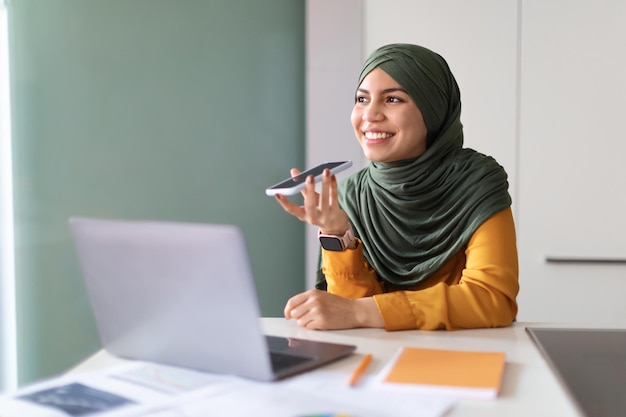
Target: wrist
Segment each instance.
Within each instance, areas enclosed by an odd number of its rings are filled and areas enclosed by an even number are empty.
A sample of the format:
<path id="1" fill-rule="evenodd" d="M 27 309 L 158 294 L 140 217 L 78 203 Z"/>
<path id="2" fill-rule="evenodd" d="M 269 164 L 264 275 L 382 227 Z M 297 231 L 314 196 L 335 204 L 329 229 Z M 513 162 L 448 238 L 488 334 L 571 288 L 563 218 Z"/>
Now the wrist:
<path id="1" fill-rule="evenodd" d="M 349 223 L 348 224 L 342 227 L 334 228 L 329 228 L 325 229 L 321 227 L 319 229 L 319 234 L 328 235 L 342 236 L 352 229 Z"/>
<path id="2" fill-rule="evenodd" d="M 331 224 L 327 224 L 319 227 L 321 234 L 329 235 L 342 236 L 352 229 L 349 219 L 345 213 L 335 217 L 335 221 L 331 222 Z"/>
<path id="3" fill-rule="evenodd" d="M 355 299 L 355 318 L 358 324 L 358 327 L 369 328 L 384 328 L 384 321 L 373 297 L 365 297 L 363 298 Z"/>
<path id="4" fill-rule="evenodd" d="M 356 245 L 355 238 L 352 230 L 350 226 L 344 233 L 340 234 L 332 234 L 324 233 L 320 228 L 318 235 L 319 240 L 322 247 L 327 250 L 334 251 L 343 251 L 347 249 L 355 249 Z"/>

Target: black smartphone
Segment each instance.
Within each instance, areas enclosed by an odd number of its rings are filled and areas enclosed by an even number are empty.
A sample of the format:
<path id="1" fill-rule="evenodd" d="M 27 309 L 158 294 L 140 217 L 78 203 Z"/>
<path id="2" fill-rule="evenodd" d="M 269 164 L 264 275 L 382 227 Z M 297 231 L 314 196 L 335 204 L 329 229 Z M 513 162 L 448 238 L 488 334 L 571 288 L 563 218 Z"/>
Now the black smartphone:
<path id="1" fill-rule="evenodd" d="M 319 182 L 325 169 L 329 169 L 332 175 L 344 170 L 352 166 L 352 161 L 348 160 L 349 161 L 326 162 L 306 170 L 295 176 L 282 181 L 277 184 L 267 188 L 266 193 L 269 197 L 278 194 L 289 195 L 293 195 L 302 190 L 305 186 L 305 181 L 308 176 L 313 175 L 315 179 L 315 182 Z"/>

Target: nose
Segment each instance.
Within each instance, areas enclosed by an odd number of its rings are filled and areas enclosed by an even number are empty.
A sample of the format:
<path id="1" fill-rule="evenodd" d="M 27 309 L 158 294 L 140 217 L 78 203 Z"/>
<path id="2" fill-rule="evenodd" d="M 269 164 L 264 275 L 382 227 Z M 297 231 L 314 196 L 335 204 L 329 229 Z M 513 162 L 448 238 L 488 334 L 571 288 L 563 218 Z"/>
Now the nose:
<path id="1" fill-rule="evenodd" d="M 379 103 L 373 101 L 369 103 L 363 108 L 362 119 L 364 121 L 371 122 L 376 121 L 380 121 L 384 119 L 384 114 L 381 107 Z"/>

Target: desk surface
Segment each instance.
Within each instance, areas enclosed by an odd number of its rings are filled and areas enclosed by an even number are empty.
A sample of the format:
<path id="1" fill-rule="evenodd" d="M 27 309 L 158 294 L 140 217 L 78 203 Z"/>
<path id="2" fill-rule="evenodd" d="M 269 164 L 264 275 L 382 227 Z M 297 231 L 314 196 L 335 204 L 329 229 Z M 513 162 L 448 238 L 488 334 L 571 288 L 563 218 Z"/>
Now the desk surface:
<path id="1" fill-rule="evenodd" d="M 313 331 L 300 328 L 292 321 L 288 321 L 282 318 L 263 318 L 262 322 L 266 333 L 272 335 L 351 344 L 357 345 L 357 353 L 364 354 L 369 353 L 373 354 L 373 361 L 366 373 L 372 375 L 379 373 L 400 346 L 412 346 L 428 348 L 493 351 L 502 351 L 506 353 L 506 364 L 503 381 L 499 397 L 494 400 L 462 400 L 445 416 L 450 417 L 462 416 L 467 417 L 515 417 L 540 416 L 581 417 L 582 415 L 541 354 L 525 331 L 525 327 L 555 327 L 546 324 L 530 323 L 516 323 L 509 327 L 497 329 L 479 329 L 455 331 L 409 331 L 389 332 L 379 329 L 357 329 L 337 331 Z M 101 351 L 74 368 L 69 372 L 99 370 L 124 361 Z M 358 364 L 363 355 L 355 355 L 348 358 L 329 365 L 324 368 L 345 371 L 348 375 Z"/>

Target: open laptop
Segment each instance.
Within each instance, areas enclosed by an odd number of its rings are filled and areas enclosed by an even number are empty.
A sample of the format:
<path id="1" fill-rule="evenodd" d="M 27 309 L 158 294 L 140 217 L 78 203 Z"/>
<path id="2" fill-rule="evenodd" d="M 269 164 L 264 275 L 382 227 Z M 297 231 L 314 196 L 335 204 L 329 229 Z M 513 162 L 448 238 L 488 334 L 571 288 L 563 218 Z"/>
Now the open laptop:
<path id="1" fill-rule="evenodd" d="M 266 381 L 271 381 L 312 369 L 349 355 L 355 350 L 355 346 L 298 339 L 267 336 L 262 333 L 258 300 L 244 236 L 237 226 L 186 223 L 72 218 L 69 223 L 103 347 L 112 354 L 123 357 Z"/>

